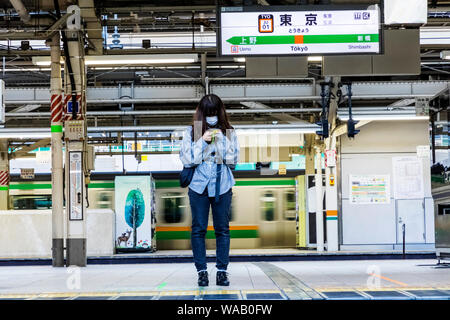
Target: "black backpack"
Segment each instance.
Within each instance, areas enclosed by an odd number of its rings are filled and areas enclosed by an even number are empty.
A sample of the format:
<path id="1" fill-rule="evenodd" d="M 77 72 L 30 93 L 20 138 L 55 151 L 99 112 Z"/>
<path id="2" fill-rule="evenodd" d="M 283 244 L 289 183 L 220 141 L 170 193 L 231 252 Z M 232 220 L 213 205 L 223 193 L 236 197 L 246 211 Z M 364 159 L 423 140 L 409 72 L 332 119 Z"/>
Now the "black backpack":
<path id="1" fill-rule="evenodd" d="M 183 188 L 188 187 L 190 183 L 192 180 L 195 170 L 196 166 L 194 167 L 184 167 L 179 176 L 180 186 Z"/>

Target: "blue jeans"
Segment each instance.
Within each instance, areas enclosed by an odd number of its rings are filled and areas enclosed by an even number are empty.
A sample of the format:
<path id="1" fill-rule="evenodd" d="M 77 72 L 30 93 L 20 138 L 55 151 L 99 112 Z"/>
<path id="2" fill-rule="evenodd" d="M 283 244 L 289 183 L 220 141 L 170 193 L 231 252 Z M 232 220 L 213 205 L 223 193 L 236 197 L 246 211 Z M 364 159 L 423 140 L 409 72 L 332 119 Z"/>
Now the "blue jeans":
<path id="1" fill-rule="evenodd" d="M 229 229 L 229 225 L 231 210 L 232 189 L 219 196 L 220 197 L 216 205 L 214 197 L 208 197 L 207 187 L 204 192 L 200 194 L 189 189 L 188 194 L 190 201 L 192 216 L 192 224 L 191 241 L 195 266 L 198 271 L 207 270 L 205 240 L 208 224 L 209 210 L 211 205 L 213 218 L 213 223 L 216 239 L 216 268 L 219 270 L 226 270 L 229 262 L 230 236 Z"/>

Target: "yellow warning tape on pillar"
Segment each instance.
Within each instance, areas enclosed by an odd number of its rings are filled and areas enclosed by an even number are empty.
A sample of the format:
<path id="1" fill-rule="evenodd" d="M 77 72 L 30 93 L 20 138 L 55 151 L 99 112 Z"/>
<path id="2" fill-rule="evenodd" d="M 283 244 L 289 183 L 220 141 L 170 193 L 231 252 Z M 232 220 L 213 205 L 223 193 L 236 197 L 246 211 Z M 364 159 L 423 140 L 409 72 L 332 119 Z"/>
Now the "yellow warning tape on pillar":
<path id="1" fill-rule="evenodd" d="M 296 244 L 297 248 L 303 248 L 307 247 L 307 235 L 306 212 L 306 195 L 305 176 L 301 175 L 296 177 L 296 223 L 297 221 L 296 230 Z"/>

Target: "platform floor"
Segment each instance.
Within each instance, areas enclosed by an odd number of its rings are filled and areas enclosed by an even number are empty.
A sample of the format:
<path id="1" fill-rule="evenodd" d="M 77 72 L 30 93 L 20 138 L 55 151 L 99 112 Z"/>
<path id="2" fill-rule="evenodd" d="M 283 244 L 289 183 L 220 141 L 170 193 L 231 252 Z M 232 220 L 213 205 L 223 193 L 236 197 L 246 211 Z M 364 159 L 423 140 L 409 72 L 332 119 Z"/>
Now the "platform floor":
<path id="1" fill-rule="evenodd" d="M 144 299 L 161 300 L 165 299 L 202 300 L 246 300 L 259 299 L 264 300 L 277 299 L 411 299 L 450 299 L 450 268 L 444 265 L 436 266 L 437 260 L 395 260 L 318 261 L 264 262 L 235 262 L 230 264 L 229 271 L 231 284 L 228 288 L 215 286 L 215 271 L 214 263 L 209 263 L 210 286 L 199 288 L 196 283 L 196 273 L 192 263 L 169 263 L 90 265 L 84 268 L 54 268 L 50 266 L 0 266 L 0 299 L 77 299 L 139 300 Z"/>

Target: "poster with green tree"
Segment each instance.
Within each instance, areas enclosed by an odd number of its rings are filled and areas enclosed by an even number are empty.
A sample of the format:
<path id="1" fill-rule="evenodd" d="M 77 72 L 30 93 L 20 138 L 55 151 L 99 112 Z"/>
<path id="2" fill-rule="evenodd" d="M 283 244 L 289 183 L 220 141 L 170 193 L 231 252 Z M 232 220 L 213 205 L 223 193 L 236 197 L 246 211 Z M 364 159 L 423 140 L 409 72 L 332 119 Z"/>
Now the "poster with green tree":
<path id="1" fill-rule="evenodd" d="M 115 199 L 116 221 L 116 251 L 142 251 L 151 250 L 152 228 L 151 210 L 152 204 L 151 176 L 120 176 L 115 178 Z"/>

